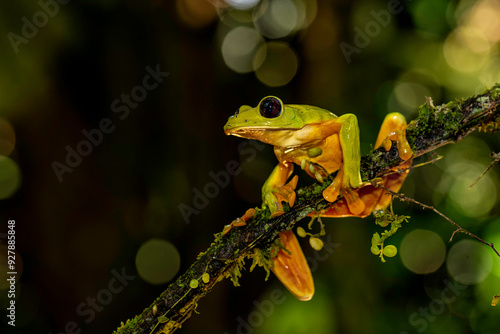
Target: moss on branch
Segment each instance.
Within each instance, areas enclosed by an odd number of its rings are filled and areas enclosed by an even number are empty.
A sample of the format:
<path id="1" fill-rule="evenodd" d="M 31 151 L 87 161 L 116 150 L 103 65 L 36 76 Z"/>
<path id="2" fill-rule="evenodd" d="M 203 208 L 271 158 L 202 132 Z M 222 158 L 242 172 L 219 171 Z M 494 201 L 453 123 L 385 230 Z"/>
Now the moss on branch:
<path id="1" fill-rule="evenodd" d="M 211 291 L 215 284 L 225 278 L 231 278 L 236 286 L 244 266 L 245 259 L 254 259 L 254 265 L 266 266 L 269 262 L 271 250 L 280 232 L 291 229 L 297 222 L 312 212 L 326 208 L 332 204 L 323 199 L 322 192 L 332 181 L 326 180 L 323 184 L 317 183 L 296 190 L 297 198 L 293 208 L 285 207 L 285 215 L 270 219 L 268 210 L 258 209 L 256 215 L 250 219 L 244 227 L 234 228 L 224 236 L 217 234 L 215 240 L 205 252 L 201 253 L 191 267 L 174 282 L 148 307 L 141 314 L 121 325 L 114 334 L 171 333 L 181 326 L 196 308 L 198 301 Z M 434 150 L 444 145 L 457 142 L 475 130 L 494 132 L 500 130 L 500 116 L 498 111 L 500 96 L 500 83 L 480 95 L 435 106 L 430 98 L 419 108 L 418 117 L 409 124 L 406 133 L 408 141 L 414 153 L 414 158 Z M 361 159 L 362 180 L 368 181 L 380 176 L 402 163 L 394 143 L 389 152 L 382 148 L 372 151 Z"/>

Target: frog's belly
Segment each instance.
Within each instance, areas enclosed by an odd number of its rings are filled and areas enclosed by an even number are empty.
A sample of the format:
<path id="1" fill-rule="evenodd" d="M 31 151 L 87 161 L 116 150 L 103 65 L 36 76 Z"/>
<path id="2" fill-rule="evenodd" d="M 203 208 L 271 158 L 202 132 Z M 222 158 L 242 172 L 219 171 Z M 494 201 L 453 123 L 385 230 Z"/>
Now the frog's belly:
<path id="1" fill-rule="evenodd" d="M 341 168 L 343 164 L 343 157 L 338 134 L 334 134 L 317 145 L 321 150 L 321 154 L 317 156 L 313 157 L 308 156 L 306 148 L 292 152 L 287 157 L 289 160 L 300 166 L 302 164 L 302 160 L 306 159 L 305 171 L 314 178 L 314 172 L 311 172 L 309 166 L 309 162 L 313 162 L 314 164 L 322 166 L 325 171 L 329 174 L 333 173 Z M 320 172 L 321 168 L 314 168 Z"/>

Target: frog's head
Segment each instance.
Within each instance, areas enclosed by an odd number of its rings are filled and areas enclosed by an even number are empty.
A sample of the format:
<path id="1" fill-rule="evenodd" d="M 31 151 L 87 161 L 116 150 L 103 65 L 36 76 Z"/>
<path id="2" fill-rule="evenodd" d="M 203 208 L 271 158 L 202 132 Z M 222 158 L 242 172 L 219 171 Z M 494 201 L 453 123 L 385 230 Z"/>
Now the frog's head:
<path id="1" fill-rule="evenodd" d="M 269 96 L 262 99 L 255 109 L 247 105 L 241 106 L 233 116 L 229 117 L 228 121 L 224 127 L 224 130 L 227 135 L 233 135 L 249 139 L 255 139 L 269 144 L 283 146 L 282 143 L 293 136 L 296 130 L 302 129 L 306 125 L 316 123 L 336 117 L 329 111 L 316 107 L 305 105 L 286 105 L 278 98 L 273 96 Z"/>

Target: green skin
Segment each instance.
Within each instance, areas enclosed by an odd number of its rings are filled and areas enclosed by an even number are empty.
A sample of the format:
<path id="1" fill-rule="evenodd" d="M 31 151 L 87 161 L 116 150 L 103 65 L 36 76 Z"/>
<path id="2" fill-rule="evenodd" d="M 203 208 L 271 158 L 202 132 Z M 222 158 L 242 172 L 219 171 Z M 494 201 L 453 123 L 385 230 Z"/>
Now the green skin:
<path id="1" fill-rule="evenodd" d="M 293 163 L 297 164 L 306 170 L 308 174 L 320 180 L 330 174 L 338 170 L 342 171 L 331 185 L 332 190 L 323 194 L 328 201 L 334 201 L 341 190 L 345 194 L 348 189 L 361 187 L 359 130 L 356 116 L 352 114 L 345 114 L 339 117 L 327 110 L 309 105 L 285 105 L 278 99 L 281 104 L 282 110 L 280 116 L 273 118 L 267 118 L 261 115 L 260 108 L 262 100 L 256 108 L 245 105 L 239 108 L 238 112 L 229 118 L 224 128 L 225 134 L 256 140 L 273 145 L 279 163 L 275 168 L 262 187 L 262 195 L 264 203 L 270 208 L 273 217 L 283 213 L 282 201 L 288 202 L 292 205 L 295 198 L 294 188 L 296 183 L 288 186 L 286 183 L 293 171 Z M 321 165 L 321 169 L 316 168 Z"/>

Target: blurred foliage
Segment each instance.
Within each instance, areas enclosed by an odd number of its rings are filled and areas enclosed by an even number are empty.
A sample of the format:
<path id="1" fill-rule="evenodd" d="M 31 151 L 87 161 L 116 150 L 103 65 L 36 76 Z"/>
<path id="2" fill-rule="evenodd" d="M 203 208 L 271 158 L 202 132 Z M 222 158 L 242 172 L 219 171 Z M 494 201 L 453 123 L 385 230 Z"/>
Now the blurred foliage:
<path id="1" fill-rule="evenodd" d="M 207 248 L 216 232 L 248 208 L 260 204 L 260 188 L 276 162 L 271 148 L 223 136 L 222 125 L 241 104 L 256 105 L 265 95 L 277 95 L 286 103 L 303 103 L 323 107 L 339 114 L 355 112 L 360 124 L 362 154 L 372 146 L 386 112 L 401 111 L 410 121 L 427 96 L 432 96 L 436 104 L 478 93 L 500 80 L 500 6 L 497 0 L 416 1 L 344 0 L 202 0 L 21 1 L 0 3 L 0 152 L 1 222 L 15 218 L 19 272 L 16 329 L 2 324 L 2 332 L 62 332 L 74 325 L 85 333 L 110 333 L 121 321 L 141 312 L 166 286 L 151 284 L 141 278 L 135 265 L 140 247 L 151 239 L 161 239 L 176 247 L 167 254 L 180 254 L 180 261 L 165 270 L 167 278 L 176 270 L 184 271 L 199 252 Z M 412 205 L 394 202 L 394 213 L 413 217 L 390 239 L 411 263 L 411 244 L 402 242 L 414 229 L 431 231 L 446 243 L 446 260 L 431 272 L 419 274 L 406 267 L 399 254 L 382 263 L 370 253 L 371 237 L 378 230 L 373 219 L 325 219 L 326 240 L 340 244 L 333 253 L 319 256 L 304 241 L 303 246 L 315 277 L 317 296 L 307 304 L 295 301 L 274 277 L 265 283 L 263 270 L 244 274 L 237 289 L 225 281 L 199 305 L 197 314 L 178 333 L 272 332 L 317 333 L 496 333 L 500 327 L 499 310 L 489 305 L 500 286 L 500 260 L 462 235 L 447 243 L 453 229 L 438 216 Z M 469 192 L 468 188 L 491 162 L 490 153 L 499 147 L 498 135 L 477 134 L 458 144 L 440 149 L 441 161 L 412 171 L 401 192 L 435 207 L 465 228 L 491 242 L 500 243 L 498 166 L 493 167 Z M 120 291 L 110 283 L 122 271 L 133 277 Z M 54 168 L 54 161 L 67 166 L 60 181 Z M 151 74 L 154 70 L 164 72 L 153 89 Z M 0 241 L 5 245 L 6 224 L 1 224 Z M 417 247 L 413 258 L 425 253 L 427 247 Z M 8 300 L 2 291 L 0 300 L 3 310 Z M 165 283 L 157 272 L 153 282 Z M 179 207 L 183 204 L 192 209 L 188 214 Z M 307 176 L 301 175 L 299 183 L 310 182 Z"/>

